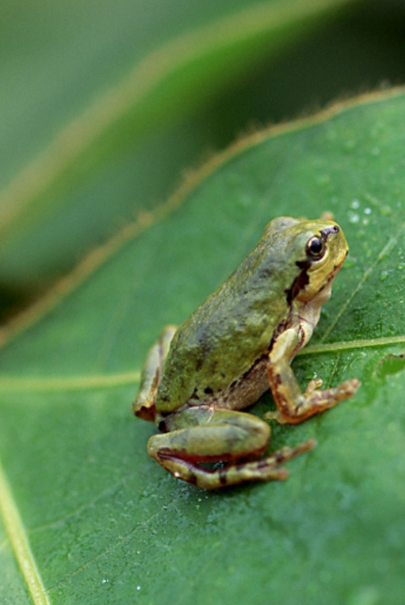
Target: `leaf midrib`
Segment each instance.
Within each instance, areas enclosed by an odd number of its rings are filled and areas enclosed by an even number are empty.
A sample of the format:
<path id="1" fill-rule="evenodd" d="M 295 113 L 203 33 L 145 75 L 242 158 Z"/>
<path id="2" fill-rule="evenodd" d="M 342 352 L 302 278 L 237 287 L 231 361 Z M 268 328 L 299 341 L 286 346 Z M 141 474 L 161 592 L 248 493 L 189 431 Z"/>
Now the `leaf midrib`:
<path id="1" fill-rule="evenodd" d="M 0 392 L 51 392 L 81 390 L 104 389 L 133 385 L 138 383 L 140 378 L 140 369 L 130 372 L 101 374 L 52 376 L 40 377 L 41 376 L 27 378 L 19 376 L 6 375 L 0 376 Z M 303 351 L 299 352 L 297 356 L 301 357 L 359 349 L 384 347 L 399 344 L 405 344 L 405 335 L 394 336 L 346 341 L 325 344 L 321 343 L 307 346 Z"/>

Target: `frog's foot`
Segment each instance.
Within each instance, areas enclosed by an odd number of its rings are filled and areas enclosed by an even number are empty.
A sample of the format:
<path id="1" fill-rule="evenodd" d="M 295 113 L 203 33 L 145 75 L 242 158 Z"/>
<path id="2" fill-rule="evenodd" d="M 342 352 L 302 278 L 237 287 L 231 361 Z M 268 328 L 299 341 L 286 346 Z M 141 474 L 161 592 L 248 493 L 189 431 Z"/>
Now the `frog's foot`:
<path id="1" fill-rule="evenodd" d="M 274 419 L 282 424 L 286 423 L 297 424 L 318 413 L 333 407 L 341 401 L 350 397 L 354 394 L 360 385 L 360 381 L 356 379 L 347 380 L 343 382 L 338 386 L 330 389 L 318 390 L 322 383 L 322 379 L 316 379 L 310 381 L 305 392 L 296 399 L 292 405 L 279 404 L 277 412 L 270 412 L 264 415 L 264 419 Z"/>
<path id="2" fill-rule="evenodd" d="M 307 386 L 304 396 L 308 398 L 309 397 L 318 389 L 322 386 L 323 382 L 323 380 L 319 378 L 310 381 Z"/>
<path id="3" fill-rule="evenodd" d="M 167 470 L 176 477 L 205 489 L 214 489 L 246 482 L 285 479 L 288 474 L 287 470 L 278 467 L 296 456 L 313 448 L 316 442 L 310 440 L 293 448 L 286 447 L 263 458 L 259 458 L 267 448 L 270 437 L 270 426 L 258 418 L 249 414 L 227 410 L 216 410 L 208 421 L 198 425 L 171 431 L 167 433 L 155 435 L 150 438 L 148 445 L 149 454 Z M 227 465 L 219 469 L 211 469 L 199 464 L 205 462 L 226 462 Z M 199 417 L 197 407 L 195 421 Z"/>
<path id="4" fill-rule="evenodd" d="M 315 440 L 311 439 L 293 448 L 284 447 L 270 455 L 255 461 L 236 463 L 231 463 L 217 470 L 210 470 L 200 466 L 196 463 L 176 457 L 167 453 L 160 453 L 158 461 L 175 477 L 195 485 L 203 489 L 216 489 L 248 482 L 278 480 L 285 480 L 289 474 L 287 469 L 278 467 L 282 464 L 301 454 L 314 448 L 316 444 Z"/>
<path id="5" fill-rule="evenodd" d="M 323 212 L 322 213 L 319 218 L 320 220 L 325 221 L 334 221 L 334 215 L 332 211 L 327 210 Z"/>
<path id="6" fill-rule="evenodd" d="M 309 338 L 311 333 L 303 321 L 295 327 L 290 328 L 281 333 L 270 351 L 267 366 L 268 379 L 277 408 L 277 413 L 266 414 L 265 419 L 273 418 L 282 423 L 297 424 L 318 413 L 333 407 L 341 401 L 352 396 L 361 384 L 358 379 L 347 380 L 334 388 L 319 390 L 322 384 L 320 379 L 311 380 L 305 392 L 301 392 L 300 387 L 290 366 L 291 361 L 297 352 L 302 346 L 302 338 Z"/>

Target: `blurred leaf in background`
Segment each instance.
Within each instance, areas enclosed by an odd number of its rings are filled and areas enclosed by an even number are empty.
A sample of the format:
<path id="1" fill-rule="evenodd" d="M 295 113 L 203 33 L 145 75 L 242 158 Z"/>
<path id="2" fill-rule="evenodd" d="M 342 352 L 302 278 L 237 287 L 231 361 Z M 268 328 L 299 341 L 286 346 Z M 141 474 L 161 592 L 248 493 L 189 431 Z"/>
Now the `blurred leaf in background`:
<path id="1" fill-rule="evenodd" d="M 33 295 L 79 261 L 82 256 L 140 214 L 160 204 L 181 179 L 184 170 L 194 166 L 208 150 L 221 148 L 253 124 L 289 118 L 343 95 L 391 81 L 397 83 L 403 80 L 404 51 L 403 38 L 405 9 L 402 2 L 369 2 L 291 0 L 260 2 L 228 0 L 221 2 L 111 2 L 19 2 L 3 1 L 0 64 L 2 72 L 0 159 L 0 281 L 3 291 L 3 307 Z"/>
<path id="2" fill-rule="evenodd" d="M 120 2 L 86 0 L 81 2 L 9 3 L 2 24 L 4 31 L 2 124 L 0 222 L 0 281 L 9 289 L 36 289 L 77 262 L 80 256 L 143 210 L 152 209 L 180 179 L 182 170 L 216 142 L 207 112 L 219 94 L 243 77 L 252 65 L 269 59 L 349 4 L 348 0 L 299 0 L 256 2 L 241 0 L 173 2 L 124 1 Z"/>

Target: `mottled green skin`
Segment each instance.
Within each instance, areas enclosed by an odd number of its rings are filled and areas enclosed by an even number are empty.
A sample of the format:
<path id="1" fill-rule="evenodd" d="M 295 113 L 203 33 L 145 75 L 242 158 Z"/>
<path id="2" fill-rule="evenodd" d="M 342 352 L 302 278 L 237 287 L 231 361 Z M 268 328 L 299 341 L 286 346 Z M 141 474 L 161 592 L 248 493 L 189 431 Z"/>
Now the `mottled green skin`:
<path id="1" fill-rule="evenodd" d="M 162 432 L 148 439 L 149 455 L 176 477 L 205 489 L 215 489 L 250 481 L 266 481 L 284 479 L 288 471 L 279 465 L 313 448 L 316 443 L 311 439 L 292 448 L 285 447 L 272 454 L 262 457 L 269 445 L 271 432 L 269 424 L 254 415 L 240 411 L 256 401 L 270 387 L 278 410 L 267 413 L 264 418 L 297 424 L 353 395 L 360 384 L 357 378 L 342 382 L 339 386 L 320 390 L 322 379 L 311 380 L 302 393 L 290 364 L 295 355 L 308 342 L 318 321 L 321 307 L 330 297 L 332 280 L 343 263 L 348 249 L 344 236 L 338 225 L 330 221 L 311 221 L 280 218 L 269 223 L 259 243 L 224 284 L 213 293 L 180 327 L 166 326 L 148 353 L 142 371 L 139 392 L 132 406 L 135 415 L 146 420 L 155 421 Z M 220 462 L 224 464 L 216 468 L 205 468 L 203 462 Z"/>
<path id="2" fill-rule="evenodd" d="M 302 273 L 302 266 L 296 265 L 307 260 L 305 245 L 313 235 L 335 224 L 324 220 L 310 221 L 281 217 L 269 223 L 260 241 L 235 271 L 179 328 L 172 341 L 155 398 L 156 411 L 167 414 L 189 401 L 196 403 L 211 402 L 215 396 L 250 369 L 256 360 L 266 353 L 278 328 L 287 322 L 291 311 L 292 300 L 288 300 L 288 293 L 297 277 Z M 335 257 L 336 263 L 342 263 L 347 253 L 347 242 L 340 230 L 332 259 L 324 269 L 323 284 L 333 270 Z"/>

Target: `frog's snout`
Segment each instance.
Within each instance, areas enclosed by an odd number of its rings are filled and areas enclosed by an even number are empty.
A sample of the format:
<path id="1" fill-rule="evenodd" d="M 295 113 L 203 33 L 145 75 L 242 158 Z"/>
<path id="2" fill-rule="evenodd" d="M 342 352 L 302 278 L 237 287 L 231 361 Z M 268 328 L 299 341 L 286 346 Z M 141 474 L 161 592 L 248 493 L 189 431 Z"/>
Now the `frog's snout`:
<path id="1" fill-rule="evenodd" d="M 327 241 L 328 236 L 332 234 L 336 234 L 335 235 L 339 233 L 340 229 L 338 225 L 335 224 L 330 227 L 324 229 L 320 231 L 321 238 L 325 241 Z"/>

